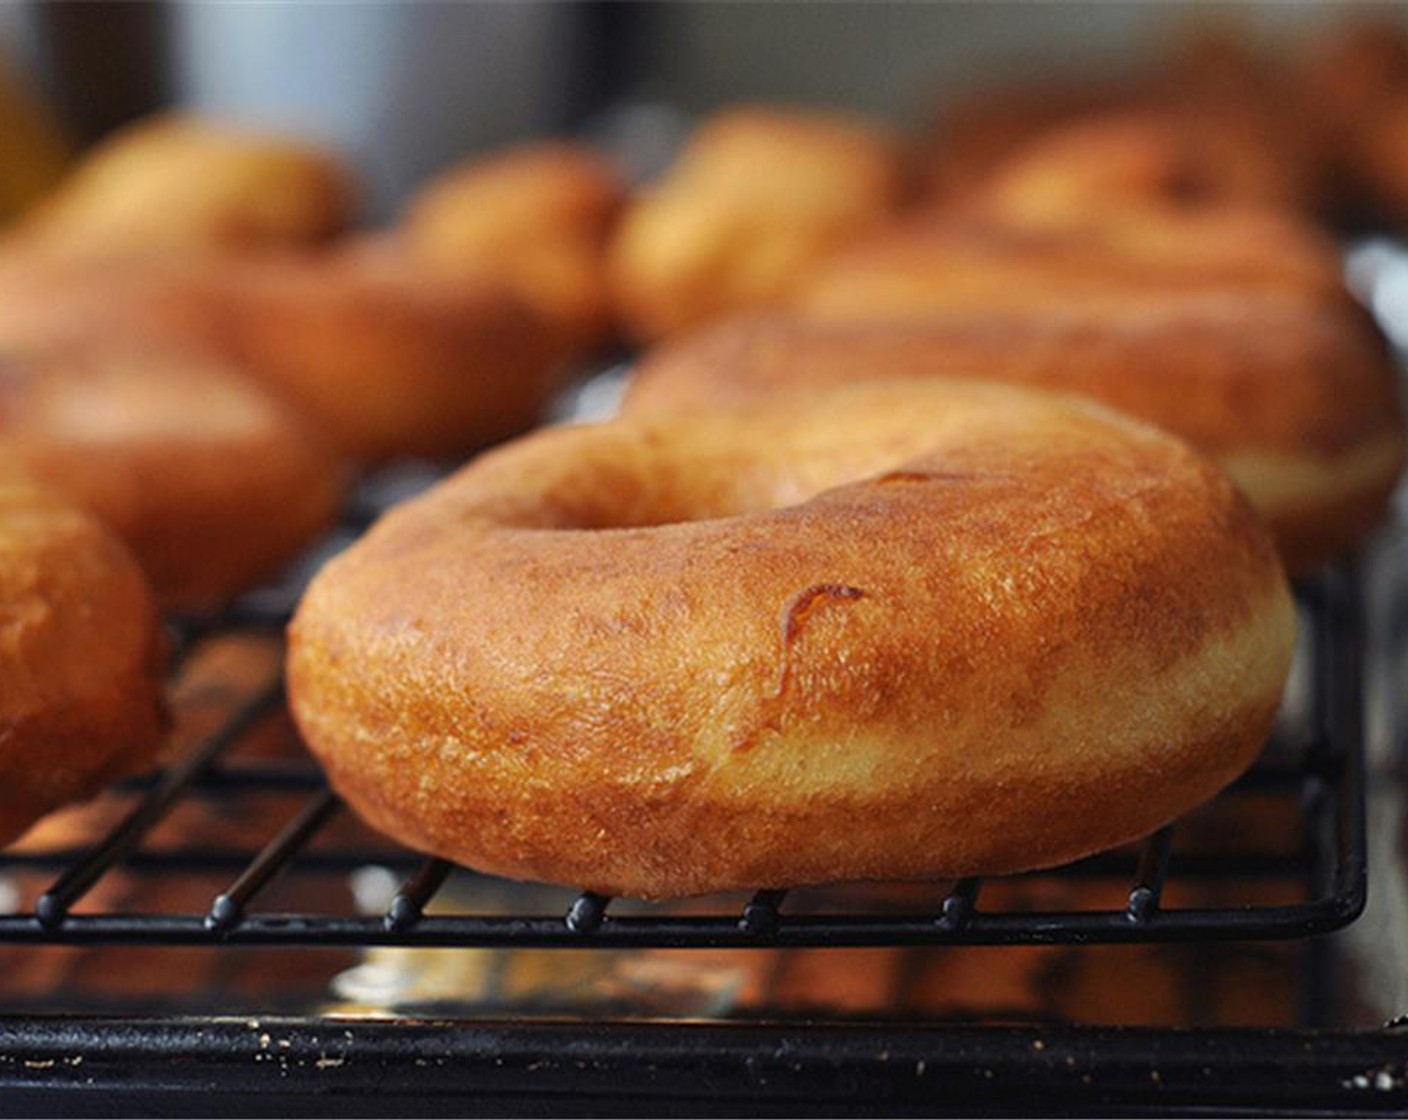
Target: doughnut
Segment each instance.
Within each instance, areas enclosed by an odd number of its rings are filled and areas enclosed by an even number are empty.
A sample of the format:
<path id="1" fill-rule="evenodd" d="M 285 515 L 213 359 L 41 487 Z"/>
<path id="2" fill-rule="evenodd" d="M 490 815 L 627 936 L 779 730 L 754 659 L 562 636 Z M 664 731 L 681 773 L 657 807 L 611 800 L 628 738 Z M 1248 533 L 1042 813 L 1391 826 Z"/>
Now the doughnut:
<path id="1" fill-rule="evenodd" d="M 1178 42 L 1156 66 L 1122 78 L 1034 81 L 972 95 L 951 108 L 927 141 L 928 184 L 935 200 L 948 203 L 986 194 L 997 180 L 1034 180 L 1023 189 L 1064 194 L 1079 190 L 1094 204 L 1102 201 L 1097 188 L 1113 188 L 1114 200 L 1142 197 L 1144 201 L 1221 202 L 1312 210 L 1320 205 L 1323 187 L 1314 144 L 1306 136 L 1291 76 L 1251 50 L 1244 37 L 1203 31 Z"/>
<path id="2" fill-rule="evenodd" d="M 1218 293 L 1204 300 L 1125 307 L 1115 313 L 962 310 L 905 320 L 827 323 L 775 315 L 737 321 L 663 345 L 647 355 L 628 387 L 626 413 L 685 413 L 770 392 L 880 379 L 971 377 L 1081 394 L 1176 434 L 1216 460 L 1243 489 L 1273 530 L 1288 570 L 1309 571 L 1356 546 L 1381 519 L 1404 460 L 1404 424 L 1393 363 L 1370 321 L 1347 300 L 1333 303 L 1286 296 L 1234 297 Z"/>
<path id="3" fill-rule="evenodd" d="M 163 607 L 187 611 L 212 608 L 274 573 L 336 520 L 345 475 L 337 457 L 318 435 L 224 363 L 206 353 L 123 348 L 119 343 L 59 343 L 43 348 L 8 350 L 0 342 L 0 476 L 18 469 L 102 520 L 123 538 L 153 584 Z"/>
<path id="4" fill-rule="evenodd" d="M 537 142 L 455 166 L 432 180 L 411 200 L 400 226 L 410 252 L 428 265 L 451 272 L 466 269 L 491 272 L 507 281 L 525 301 L 559 325 L 578 351 L 587 351 L 607 341 L 612 329 L 611 300 L 606 278 L 605 243 L 626 196 L 626 180 L 604 156 L 585 146 L 562 142 Z"/>
<path id="5" fill-rule="evenodd" d="M 727 408 L 548 429 L 488 453 L 425 495 L 394 510 L 315 578 L 291 625 L 288 678 L 293 716 L 338 793 L 370 823 L 403 843 L 491 873 L 649 898 L 858 879 L 948 878 L 1053 865 L 1145 835 L 1214 793 L 1253 761 L 1277 706 L 1294 639 L 1293 607 L 1274 545 L 1259 518 L 1222 473 L 1178 440 L 1089 403 L 1006 386 L 938 380 L 811 389 Z"/>
<path id="6" fill-rule="evenodd" d="M 1086 118 L 1053 130 L 1030 144 L 993 171 L 985 185 L 975 193 L 974 205 L 983 213 L 1019 223 L 1061 221 L 1114 207 L 1238 205 L 1289 209 L 1308 208 L 1309 184 L 1276 152 L 1252 142 L 1260 134 L 1258 122 L 1230 116 L 1220 127 L 1210 127 L 1207 116 L 1128 111 Z"/>
<path id="7" fill-rule="evenodd" d="M 324 254 L 253 258 L 225 272 L 215 289 L 227 307 L 211 319 L 221 347 L 262 384 L 323 430 L 344 453 L 363 461 L 402 455 L 446 457 L 523 430 L 535 424 L 559 384 L 563 341 L 551 325 L 492 275 L 467 273 L 447 277 L 419 267 L 391 246 L 370 241 L 345 245 Z"/>
<path id="8" fill-rule="evenodd" d="M 1148 99 L 1139 108 L 1151 108 L 1181 129 L 1194 163 L 1210 190 L 1204 194 L 1224 202 L 1283 206 L 1310 214 L 1323 208 L 1326 187 L 1315 141 L 1307 133 L 1294 75 L 1281 54 L 1260 51 L 1245 27 L 1204 25 L 1191 27 L 1168 48 L 1150 78 Z"/>
<path id="9" fill-rule="evenodd" d="M 112 253 L 254 248 L 324 241 L 345 227 L 352 216 L 354 192 L 346 171 L 327 155 L 300 142 L 198 117 L 169 114 L 144 119 L 117 131 L 96 147 L 18 227 L 13 235 L 25 243 L 86 256 Z"/>
<path id="10" fill-rule="evenodd" d="M 6 470 L 0 474 L 0 844 L 13 840 L 43 815 L 69 801 L 93 795 L 112 779 L 141 771 L 153 763 L 166 726 L 161 697 L 164 647 L 155 606 L 137 565 L 118 540 L 96 520 Z"/>
<path id="11" fill-rule="evenodd" d="M 887 135 L 848 117 L 746 107 L 723 112 L 702 126 L 690 139 L 679 159 L 657 186 L 626 209 L 612 243 L 607 263 L 619 314 L 626 332 L 637 339 L 652 340 L 738 309 L 767 305 L 785 296 L 813 263 L 845 241 L 883 221 L 898 206 L 905 186 L 897 144 Z"/>
<path id="12" fill-rule="evenodd" d="M 993 310 L 1073 308 L 1136 309 L 1167 300 L 1200 299 L 1216 288 L 1238 298 L 1259 291 L 1303 292 L 1340 300 L 1344 293 L 1339 253 L 1332 240 L 1298 218 L 1264 211 L 1223 207 L 1192 211 L 1173 209 L 1118 209 L 1085 218 L 1024 227 L 1017 223 L 914 218 L 867 238 L 825 260 L 795 292 L 788 305 L 810 318 L 838 320 L 897 318 L 959 308 Z"/>
<path id="13" fill-rule="evenodd" d="M 1320 158 L 1341 196 L 1340 202 L 1353 218 L 1402 221 L 1408 218 L 1408 173 L 1402 153 L 1408 92 L 1408 34 L 1398 20 L 1361 15 L 1326 34 L 1312 39 L 1295 64 L 1299 95 L 1294 101 L 1302 115 L 1302 126 L 1318 147 Z"/>
<path id="14" fill-rule="evenodd" d="M 15 254 L 0 266 L 0 350 L 51 338 L 119 338 L 135 344 L 202 351 L 220 359 L 276 396 L 349 457 L 371 461 L 399 455 L 449 456 L 532 425 L 557 387 L 563 343 L 551 325 L 493 277 L 467 273 L 446 277 L 419 266 L 392 243 L 355 239 L 325 250 L 177 260 L 140 256 L 86 262 L 40 254 Z"/>
<path id="15" fill-rule="evenodd" d="M 0 353 L 10 353 L 100 337 L 140 340 L 179 339 L 203 328 L 216 301 L 206 292 L 207 278 L 220 272 L 203 261 L 166 255 L 124 255 L 83 260 L 73 256 L 10 246 L 0 251 Z"/>
<path id="16" fill-rule="evenodd" d="M 992 174 L 1028 145 L 1051 130 L 1070 123 L 1086 115 L 1119 107 L 1125 90 L 1118 83 L 1049 78 L 1014 82 L 996 88 L 976 90 L 945 108 L 924 141 L 923 185 L 930 200 L 947 201 L 965 198 L 988 182 Z"/>

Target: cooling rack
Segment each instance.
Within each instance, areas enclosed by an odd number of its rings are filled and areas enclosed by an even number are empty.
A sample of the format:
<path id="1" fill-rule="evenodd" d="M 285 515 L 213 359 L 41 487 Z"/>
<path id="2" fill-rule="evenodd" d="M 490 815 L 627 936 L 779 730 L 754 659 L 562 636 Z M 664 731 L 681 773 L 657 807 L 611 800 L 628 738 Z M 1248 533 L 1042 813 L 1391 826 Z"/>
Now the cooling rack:
<path id="1" fill-rule="evenodd" d="M 282 712 L 283 694 L 277 675 L 248 694 L 237 708 L 177 764 L 146 780 L 128 784 L 131 808 L 96 844 L 78 849 L 21 850 L 0 854 L 0 873 L 21 869 L 53 875 L 31 905 L 0 917 L 0 943 L 582 948 L 833 947 L 917 945 L 1042 945 L 1300 938 L 1328 932 L 1350 923 L 1364 907 L 1366 878 L 1360 709 L 1362 629 L 1357 580 L 1346 568 L 1328 573 L 1297 591 L 1304 641 L 1291 693 L 1263 762 L 1221 796 L 1220 802 L 1233 816 L 1248 799 L 1276 800 L 1296 816 L 1300 838 L 1292 850 L 1260 851 L 1181 843 L 1186 827 L 1175 822 L 1133 848 L 1110 853 L 1021 879 L 1063 883 L 1124 881 L 1116 904 L 1081 902 L 1048 910 L 1003 904 L 1004 892 L 979 879 L 933 885 L 903 910 L 875 903 L 875 892 L 756 891 L 749 897 L 678 909 L 581 893 L 554 913 L 480 912 L 474 905 L 477 882 L 447 864 L 392 847 L 321 850 L 313 842 L 344 809 L 311 760 L 275 764 L 232 761 L 240 743 Z M 184 801 L 230 799 L 253 790 L 303 798 L 299 808 L 276 823 L 263 844 L 149 850 L 145 843 L 153 829 Z M 399 873 L 400 885 L 381 914 L 296 912 L 260 909 L 261 896 L 277 876 L 295 866 L 301 875 L 342 876 L 369 864 Z M 226 882 L 202 908 L 177 912 L 75 911 L 96 885 L 118 867 L 127 875 Z M 297 590 L 249 596 L 220 617 L 175 623 L 176 670 L 204 643 L 247 630 L 280 634 Z M 1185 884 L 1267 882 L 1292 885 L 1296 898 L 1267 903 L 1264 891 L 1240 900 L 1221 891 L 1212 907 Z M 457 884 L 448 908 L 441 890 L 453 873 Z"/>

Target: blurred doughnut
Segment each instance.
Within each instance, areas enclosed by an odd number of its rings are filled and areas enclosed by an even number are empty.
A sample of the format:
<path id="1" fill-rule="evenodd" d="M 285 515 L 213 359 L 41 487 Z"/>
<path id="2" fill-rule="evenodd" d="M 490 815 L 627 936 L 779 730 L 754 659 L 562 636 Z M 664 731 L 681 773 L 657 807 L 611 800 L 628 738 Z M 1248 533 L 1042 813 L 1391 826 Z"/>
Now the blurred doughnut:
<path id="1" fill-rule="evenodd" d="M 654 339 L 743 308 L 768 305 L 784 299 L 814 263 L 845 242 L 885 221 L 900 203 L 905 185 L 897 144 L 886 134 L 848 117 L 753 107 L 722 112 L 699 127 L 665 178 L 628 207 L 617 230 L 610 253 L 611 280 L 626 333 L 638 339 Z"/>
<path id="2" fill-rule="evenodd" d="M 1217 288 L 1230 292 L 1295 291 L 1343 299 L 1342 269 L 1336 244 L 1312 226 L 1290 215 L 1220 207 L 1202 210 L 1118 209 L 1072 220 L 1027 226 L 988 222 L 909 220 L 839 252 L 817 267 L 791 300 L 792 307 L 809 318 L 843 321 L 908 317 L 942 310 L 998 310 L 1076 308 L 1136 308 L 1174 299 L 1199 298 Z"/>
<path id="3" fill-rule="evenodd" d="M 418 260 L 451 273 L 465 268 L 502 277 L 525 301 L 559 324 L 574 351 L 585 351 L 603 343 L 611 333 L 611 309 L 605 262 L 606 242 L 626 195 L 626 181 L 604 156 L 586 146 L 560 142 L 531 143 L 456 166 L 433 179 L 411 200 L 401 226 L 408 247 Z"/>
<path id="4" fill-rule="evenodd" d="M 341 451 L 363 461 L 401 455 L 450 457 L 528 428 L 539 420 L 559 382 L 562 341 L 554 327 L 494 276 L 467 272 L 446 276 L 418 265 L 392 244 L 349 243 L 320 254 L 252 257 L 223 273 L 213 286 L 217 301 L 209 321 L 216 342 L 248 373 L 326 433 Z"/>
<path id="5" fill-rule="evenodd" d="M 120 542 L 95 520 L 7 470 L 0 472 L 0 842 L 11 841 L 41 816 L 67 802 L 95 794 L 110 780 L 143 770 L 154 762 L 165 724 L 161 698 L 164 646 L 152 598 L 137 566 Z"/>
<path id="6" fill-rule="evenodd" d="M 218 359 L 204 353 L 123 348 L 119 340 L 88 344 L 62 343 L 26 351 L 0 348 L 0 473 L 17 468 L 101 519 L 127 542 L 154 586 L 164 608 L 210 609 L 273 573 L 332 524 L 339 512 L 344 472 L 326 441 Z"/>
<path id="7" fill-rule="evenodd" d="M 398 455 L 452 456 L 535 423 L 557 385 L 562 342 L 554 328 L 495 278 L 467 272 L 446 276 L 419 265 L 393 243 L 351 240 L 317 252 L 262 253 L 223 258 L 123 257 L 91 262 L 40 254 L 11 254 L 0 266 L 0 352 L 35 346 L 53 340 L 121 339 L 125 344 L 210 354 L 275 394 L 348 456 L 371 461 Z"/>
<path id="8" fill-rule="evenodd" d="M 1032 83 L 972 95 L 952 108 L 926 145 L 930 184 L 938 202 L 961 204 L 994 190 L 1038 195 L 1053 193 L 1073 206 L 1082 198 L 1093 207 L 1109 201 L 1174 202 L 1185 205 L 1215 203 L 1262 205 L 1306 211 L 1320 207 L 1324 190 L 1313 140 L 1306 136 L 1291 75 L 1252 49 L 1246 36 L 1201 25 L 1181 34 L 1156 65 L 1130 76 Z"/>
<path id="9" fill-rule="evenodd" d="M 83 159 L 55 191 L 16 227 L 14 237 L 55 250 L 88 255 L 128 252 L 253 248 L 324 241 L 344 228 L 352 217 L 354 192 L 346 171 L 327 155 L 301 142 L 196 117 L 172 114 L 146 118 L 115 132 Z"/>
<path id="10" fill-rule="evenodd" d="M 1108 208 L 1160 206 L 1194 207 L 1227 204 L 1290 209 L 1308 208 L 1311 189 L 1302 170 L 1256 141 L 1256 125 L 1228 114 L 1220 127 L 1212 127 L 1206 116 L 1126 112 L 1085 118 L 1049 131 L 996 168 L 971 201 L 977 210 L 1002 220 L 1029 223 L 1087 218 Z"/>

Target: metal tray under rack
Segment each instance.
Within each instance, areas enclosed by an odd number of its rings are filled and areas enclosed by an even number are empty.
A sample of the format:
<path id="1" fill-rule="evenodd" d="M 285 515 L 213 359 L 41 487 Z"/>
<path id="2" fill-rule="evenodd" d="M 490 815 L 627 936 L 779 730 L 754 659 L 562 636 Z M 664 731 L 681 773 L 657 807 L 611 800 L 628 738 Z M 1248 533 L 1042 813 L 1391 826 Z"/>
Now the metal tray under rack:
<path id="1" fill-rule="evenodd" d="M 1220 797 L 1235 812 L 1239 798 L 1277 799 L 1295 810 L 1303 838 L 1292 853 L 1224 850 L 1206 843 L 1182 851 L 1180 824 L 1166 827 L 1133 848 L 1022 878 L 1072 882 L 1124 880 L 1119 903 L 1038 909 L 991 905 L 981 879 L 936 885 L 907 906 L 875 905 L 875 892 L 758 891 L 749 898 L 713 906 L 660 907 L 583 892 L 552 914 L 476 912 L 474 882 L 455 891 L 454 910 L 432 905 L 454 868 L 397 848 L 311 850 L 315 838 L 342 809 L 313 764 L 248 764 L 229 760 L 239 743 L 283 707 L 282 685 L 276 678 L 255 691 L 180 763 L 143 782 L 131 783 L 136 802 L 100 841 L 88 848 L 14 851 L 0 855 L 0 872 L 58 870 L 52 884 L 24 911 L 0 916 L 0 943 L 63 944 L 494 947 L 555 948 L 851 947 L 909 945 L 1043 945 L 1299 938 L 1329 932 L 1352 922 L 1364 908 L 1366 879 L 1361 698 L 1362 630 L 1358 586 L 1351 572 L 1335 570 L 1298 592 L 1305 634 L 1296 682 L 1265 760 Z M 263 845 L 143 850 L 147 835 L 183 800 L 227 798 L 252 789 L 300 794 L 305 802 Z M 392 868 L 403 878 L 383 914 L 261 911 L 260 894 L 282 872 L 296 865 L 301 874 L 343 874 L 364 864 Z M 74 912 L 96 884 L 119 864 L 128 875 L 173 877 L 223 875 L 227 884 L 201 910 L 182 912 Z M 238 607 L 224 617 L 179 628 L 177 662 L 214 636 L 249 629 L 277 632 L 286 620 L 288 600 L 266 596 Z M 1209 881 L 1290 883 L 1297 888 L 1294 901 L 1222 898 L 1214 906 L 1180 903 L 1180 883 Z"/>

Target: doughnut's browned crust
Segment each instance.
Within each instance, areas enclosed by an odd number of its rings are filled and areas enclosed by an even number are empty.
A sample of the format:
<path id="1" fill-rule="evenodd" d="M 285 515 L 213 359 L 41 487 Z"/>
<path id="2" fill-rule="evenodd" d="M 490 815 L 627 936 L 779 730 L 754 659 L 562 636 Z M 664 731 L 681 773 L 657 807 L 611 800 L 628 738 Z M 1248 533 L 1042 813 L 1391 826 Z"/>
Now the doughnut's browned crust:
<path id="1" fill-rule="evenodd" d="M 25 352 L 0 350 L 0 472 L 14 465 L 103 520 L 128 543 L 167 608 L 210 608 L 272 574 L 332 523 L 339 508 L 345 471 L 324 439 L 222 362 L 202 353 L 103 345 L 58 344 Z"/>
<path id="2" fill-rule="evenodd" d="M 1244 37 L 1213 32 L 1176 42 L 1160 65 L 1125 80 L 1038 81 L 978 93 L 957 103 L 933 133 L 927 152 L 930 184 L 939 201 L 964 201 L 987 193 L 1002 180 L 1004 192 L 1060 193 L 1074 202 L 1077 191 L 1093 206 L 1129 201 L 1260 205 L 1308 210 L 1322 202 L 1323 185 L 1314 141 L 1306 136 L 1305 118 L 1292 77 L 1279 65 L 1255 54 Z"/>
<path id="3" fill-rule="evenodd" d="M 821 324 L 783 316 L 737 321 L 656 349 L 645 358 L 628 391 L 624 409 L 630 413 L 680 413 L 784 389 L 862 381 L 959 376 L 1081 393 L 1179 435 L 1221 462 L 1268 520 L 1291 571 L 1306 571 L 1351 548 L 1380 520 L 1404 460 L 1404 425 L 1394 369 L 1380 337 L 1357 306 L 1289 296 L 1247 297 L 1214 292 L 1201 302 L 1126 308 L 1118 313 L 948 312 L 911 320 Z"/>
<path id="4" fill-rule="evenodd" d="M 1408 163 L 1402 156 L 1408 116 L 1408 34 L 1395 18 L 1368 18 L 1363 14 L 1326 35 L 1314 37 L 1298 62 L 1296 104 L 1301 113 L 1303 130 L 1315 140 L 1327 174 L 1332 177 L 1343 209 L 1359 211 L 1355 217 L 1395 221 L 1408 220 Z"/>
<path id="5" fill-rule="evenodd" d="M 810 317 L 843 320 L 892 318 L 960 308 L 991 310 L 1107 309 L 1148 307 L 1222 288 L 1230 295 L 1247 295 L 1259 290 L 1309 292 L 1342 299 L 1343 287 L 1339 254 L 1331 241 L 1310 225 L 1293 218 L 1260 211 L 1220 208 L 1194 212 L 1122 210 L 1034 228 L 975 221 L 911 220 L 831 256 L 798 291 L 790 304 Z"/>
<path id="6" fill-rule="evenodd" d="M 986 184 L 993 172 L 1026 146 L 1050 131 L 1090 114 L 1112 109 L 1127 101 L 1127 91 L 1117 83 L 1067 80 L 1039 80 L 1009 83 L 999 88 L 978 91 L 953 103 L 932 129 L 926 145 L 925 188 L 937 200 L 963 199 Z"/>
<path id="7" fill-rule="evenodd" d="M 111 779 L 141 770 L 153 763 L 164 729 L 161 690 L 163 645 L 154 604 L 136 564 L 117 539 L 90 517 L 7 472 L 0 479 L 0 843 L 13 839 L 42 815 L 68 801 L 92 795 Z"/>
<path id="8" fill-rule="evenodd" d="M 749 107 L 721 113 L 698 130 L 666 177 L 627 209 L 616 232 L 609 259 L 611 281 L 624 329 L 638 339 L 655 339 L 735 310 L 769 305 L 788 295 L 810 266 L 848 240 L 884 221 L 898 205 L 905 186 L 898 147 L 890 137 L 847 117 Z"/>
<path id="9" fill-rule="evenodd" d="M 1354 122 L 1349 158 L 1354 181 L 1359 187 L 1361 200 L 1372 215 L 1400 227 L 1408 222 L 1408 82 L 1404 82 L 1363 119 Z"/>
<path id="10" fill-rule="evenodd" d="M 387 245 L 366 244 L 343 247 L 322 257 L 265 258 L 226 272 L 216 290 L 230 298 L 223 322 L 217 322 L 218 339 L 250 373 L 325 431 L 340 449 L 362 460 L 400 455 L 449 456 L 523 430 L 536 422 L 558 384 L 561 341 L 552 325 L 493 277 L 469 273 L 448 277 L 429 272 Z"/>
<path id="11" fill-rule="evenodd" d="M 493 277 L 468 273 L 445 276 L 419 265 L 391 243 L 353 241 L 325 251 L 182 260 L 141 257 L 81 262 L 34 254 L 14 255 L 0 265 L 0 350 L 26 348 L 54 338 L 111 338 L 131 343 L 202 351 L 229 362 L 291 406 L 346 454 L 366 460 L 411 454 L 438 456 L 455 454 L 528 427 L 537 419 L 556 386 L 562 341 L 553 326 Z"/>
<path id="12" fill-rule="evenodd" d="M 354 192 L 346 172 L 325 154 L 305 144 L 218 122 L 177 115 L 151 117 L 119 131 L 94 150 L 57 190 L 26 219 L 15 235 L 21 240 L 83 255 L 138 251 L 252 248 L 322 241 L 345 227 L 352 216 Z"/>
<path id="13" fill-rule="evenodd" d="M 301 730 L 343 797 L 375 826 L 410 844 L 491 872 L 647 897 L 836 880 L 992 874 L 1060 862 L 1146 833 L 1220 789 L 1256 755 L 1277 704 L 1293 641 L 1293 610 L 1270 535 L 1226 477 L 1178 441 L 1093 406 L 1007 387 L 938 381 L 807 390 L 748 408 L 548 430 L 487 455 L 442 486 L 392 513 L 316 578 L 291 627 L 289 693 Z"/>
<path id="14" fill-rule="evenodd" d="M 970 202 L 984 212 L 1021 222 L 1069 219 L 1114 207 L 1237 205 L 1294 208 L 1308 207 L 1309 187 L 1284 164 L 1280 153 L 1256 146 L 1257 122 L 1229 119 L 1219 128 L 1210 128 L 1206 117 L 1128 111 L 1085 118 L 1051 131 L 1020 150 L 996 169 Z"/>
<path id="15" fill-rule="evenodd" d="M 431 181 L 411 201 L 401 228 L 410 251 L 427 265 L 453 273 L 469 269 L 501 276 L 531 305 L 540 309 L 564 331 L 573 350 L 580 351 L 603 343 L 610 334 L 612 322 L 605 256 L 607 239 L 627 194 L 624 177 L 603 155 L 586 146 L 560 142 L 540 142 L 516 147 L 495 155 L 456 166 Z"/>

